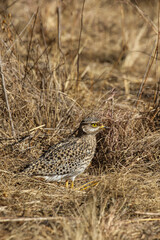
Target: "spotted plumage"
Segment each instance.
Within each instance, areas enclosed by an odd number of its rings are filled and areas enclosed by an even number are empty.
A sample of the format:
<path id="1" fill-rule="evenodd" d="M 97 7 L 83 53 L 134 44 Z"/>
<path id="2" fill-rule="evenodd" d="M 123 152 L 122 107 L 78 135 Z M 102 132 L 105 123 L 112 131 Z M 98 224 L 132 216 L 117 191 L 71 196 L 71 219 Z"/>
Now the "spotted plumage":
<path id="1" fill-rule="evenodd" d="M 48 151 L 44 154 L 36 161 L 30 165 L 25 169 L 24 168 L 24 173 L 30 176 L 42 176 L 45 180 L 50 181 L 55 181 L 66 180 L 67 182 L 70 178 L 72 181 L 72 187 L 76 176 L 83 172 L 87 168 L 91 161 L 94 155 L 96 147 L 96 135 L 104 126 L 100 124 L 98 119 L 94 118 L 85 118 L 81 123 L 78 129 L 77 135 L 70 137 L 64 141 L 50 147 Z"/>

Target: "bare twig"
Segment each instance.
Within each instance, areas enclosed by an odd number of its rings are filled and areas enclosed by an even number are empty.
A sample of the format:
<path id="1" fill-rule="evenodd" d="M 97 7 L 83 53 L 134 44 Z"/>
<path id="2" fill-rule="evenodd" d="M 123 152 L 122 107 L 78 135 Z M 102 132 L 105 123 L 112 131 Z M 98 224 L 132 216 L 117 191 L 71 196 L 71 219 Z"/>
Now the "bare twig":
<path id="1" fill-rule="evenodd" d="M 61 0 L 58 0 L 57 13 L 57 45 L 59 50 L 62 54 L 64 56 L 61 46 Z"/>
<path id="2" fill-rule="evenodd" d="M 84 10 L 85 0 L 83 0 L 82 8 L 81 13 L 81 19 L 80 32 L 78 44 L 77 60 L 77 76 L 76 87 L 78 87 L 79 79 L 79 66 L 80 52 L 81 39 L 83 27 L 83 14 Z"/>
<path id="3" fill-rule="evenodd" d="M 149 215 L 160 216 L 160 213 L 155 212 L 157 213 L 149 212 L 141 212 L 137 211 L 134 213 L 141 215 Z"/>
<path id="4" fill-rule="evenodd" d="M 158 50 L 160 42 L 160 30 L 159 32 L 160 28 L 160 0 L 159 0 L 158 5 L 158 28 L 157 45 L 156 60 L 156 77 L 157 81 L 156 88 L 154 96 L 154 105 L 156 110 L 156 114 L 154 114 L 153 120 L 154 118 L 159 111 L 160 107 L 158 106 L 160 106 L 159 101 L 160 103 L 160 93 L 159 95 L 160 91 L 160 69 L 158 59 L 159 61 L 159 50 Z"/>
<path id="5" fill-rule="evenodd" d="M 39 9 L 38 7 L 35 15 L 35 18 L 33 23 L 32 32 L 31 30 L 31 35 L 28 47 L 27 55 L 25 67 L 25 74 L 23 78 L 24 79 L 25 79 L 28 72 L 27 70 L 28 66 L 29 59 L 31 48 L 33 36 L 35 26 L 36 22 Z"/>
<path id="6" fill-rule="evenodd" d="M 155 221 L 160 221 L 160 218 L 144 218 L 142 219 L 135 219 L 131 220 L 127 220 L 124 222 L 129 224 L 130 223 L 138 222 L 142 222 Z"/>
<path id="7" fill-rule="evenodd" d="M 11 51 L 13 47 L 16 43 L 20 37 L 25 31 L 30 24 L 32 20 L 35 15 L 36 14 L 33 14 L 30 19 L 29 21 L 21 32 L 18 36 L 16 40 L 15 38 L 15 40 L 8 50 L 7 51 L 6 53 L 12 52 Z"/>
<path id="8" fill-rule="evenodd" d="M 0 72 L 2 83 L 2 85 L 4 93 L 6 103 L 9 116 L 11 126 L 13 138 L 16 138 L 16 135 L 13 122 L 12 116 L 9 103 L 8 98 L 7 92 L 6 89 L 5 81 L 3 72 L 2 63 L 2 59 L 0 55 Z"/>
<path id="9" fill-rule="evenodd" d="M 45 125 L 45 124 L 38 126 L 34 128 L 24 132 L 21 134 L 26 134 L 26 133 L 35 131 L 35 130 L 43 128 Z"/>
<path id="10" fill-rule="evenodd" d="M 19 1 L 17 0 L 16 0 L 13 2 L 4 9 L 1 10 L 3 11 L 0 11 L 0 15 L 1 14 L 11 7 L 16 3 Z"/>
<path id="11" fill-rule="evenodd" d="M 138 104 L 143 92 L 144 86 L 148 77 L 148 75 L 150 71 L 152 66 L 155 59 L 157 48 L 157 40 L 156 40 L 154 45 L 152 49 L 152 51 L 149 58 L 146 71 L 144 75 L 143 80 L 140 87 L 138 94 L 138 98 L 137 101 L 136 106 L 138 106 Z M 153 57 L 152 58 L 153 51 L 154 53 Z M 150 62 L 151 60 L 151 64 Z"/>
<path id="12" fill-rule="evenodd" d="M 130 2 L 132 1 L 127 0 L 126 2 L 136 9 L 139 14 L 151 27 L 156 34 L 158 34 L 158 30 L 157 27 L 151 19 L 149 19 L 147 15 L 139 8 L 137 4 Z"/>
<path id="13" fill-rule="evenodd" d="M 34 218 L 30 217 L 26 218 L 28 217 L 24 218 L 0 218 L 0 222 L 2 223 L 7 222 L 23 222 L 38 221 L 47 221 L 51 220 L 64 219 L 64 217 L 32 217 Z"/>
<path id="14" fill-rule="evenodd" d="M 158 58 L 158 54 L 159 38 L 159 16 L 160 4 L 159 2 L 158 13 L 158 30 L 157 28 L 153 22 L 146 16 L 145 15 L 143 11 L 136 5 L 131 3 L 131 5 L 135 7 L 139 14 L 151 25 L 153 30 L 155 31 L 157 35 L 157 40 L 156 38 L 155 43 L 152 49 L 152 51 L 149 58 L 146 71 L 144 75 L 143 80 L 140 87 L 138 94 L 138 99 L 136 105 L 137 106 L 142 95 L 144 88 L 144 86 L 148 77 L 148 75 L 150 71 L 154 61 L 156 59 L 157 62 Z M 153 57 L 152 55 L 153 53 Z"/>

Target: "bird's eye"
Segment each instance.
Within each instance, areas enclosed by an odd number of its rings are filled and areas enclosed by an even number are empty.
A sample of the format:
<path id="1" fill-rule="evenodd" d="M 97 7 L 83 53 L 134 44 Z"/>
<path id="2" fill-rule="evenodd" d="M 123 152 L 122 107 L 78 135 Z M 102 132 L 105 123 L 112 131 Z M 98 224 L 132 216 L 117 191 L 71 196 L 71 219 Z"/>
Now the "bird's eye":
<path id="1" fill-rule="evenodd" d="M 93 127 L 97 127 L 97 124 L 96 123 L 92 123 L 91 126 Z"/>

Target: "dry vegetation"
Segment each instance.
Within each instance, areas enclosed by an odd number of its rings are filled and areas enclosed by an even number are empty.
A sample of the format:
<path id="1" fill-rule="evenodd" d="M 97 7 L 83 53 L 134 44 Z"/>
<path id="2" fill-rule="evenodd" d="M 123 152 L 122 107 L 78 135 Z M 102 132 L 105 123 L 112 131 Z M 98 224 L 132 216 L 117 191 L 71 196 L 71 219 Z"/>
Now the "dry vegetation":
<path id="1" fill-rule="evenodd" d="M 52 239 L 81 240 L 96 239 L 100 240 L 137 239 L 160 239 L 160 112 L 159 93 L 160 89 L 159 46 L 159 27 L 160 1 L 155 0 L 120 1 L 98 0 L 69 0 L 60 2 L 59 9 L 59 29 L 57 24 L 58 14 L 58 1 L 42 0 L 33 1 L 29 0 L 0 1 L 0 66 L 1 74 L 0 97 L 0 234 L 0 239 L 18 240 L 23 239 Z M 47 183 L 35 178 L 28 178 L 18 174 L 20 168 L 29 162 L 35 160 L 51 145 L 63 139 L 75 129 L 83 117 L 88 114 L 97 115 L 110 129 L 99 134 L 96 154 L 91 165 L 84 174 L 77 177 L 76 188 L 91 180 L 98 182 L 97 186 L 92 186 L 82 191 L 65 189 L 63 183 Z"/>

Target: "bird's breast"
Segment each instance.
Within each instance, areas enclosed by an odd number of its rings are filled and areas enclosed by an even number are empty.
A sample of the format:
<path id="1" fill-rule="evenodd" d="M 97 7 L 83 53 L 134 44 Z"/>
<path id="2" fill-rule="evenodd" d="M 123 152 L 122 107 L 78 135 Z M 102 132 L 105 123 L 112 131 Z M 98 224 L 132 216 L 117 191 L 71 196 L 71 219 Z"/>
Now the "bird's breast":
<path id="1" fill-rule="evenodd" d="M 96 147 L 96 137 L 93 135 L 87 135 L 86 137 L 85 135 L 84 143 L 86 148 L 86 152 L 89 154 L 93 153 L 95 151 Z"/>

